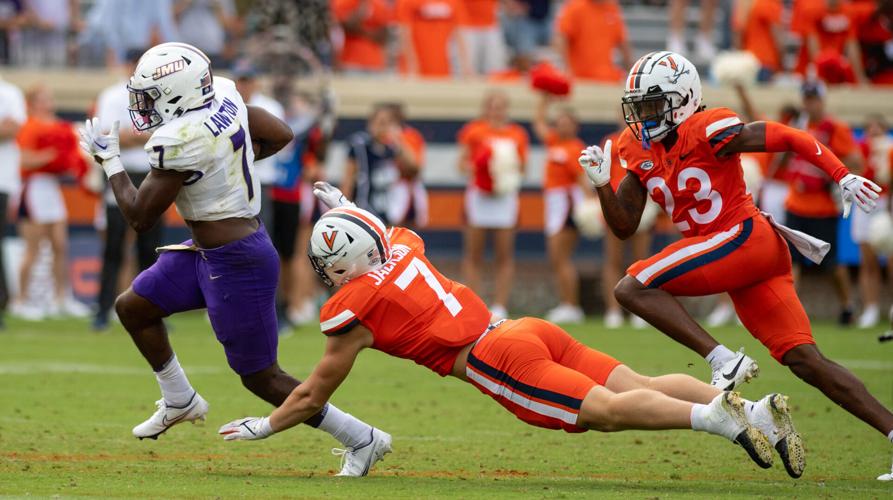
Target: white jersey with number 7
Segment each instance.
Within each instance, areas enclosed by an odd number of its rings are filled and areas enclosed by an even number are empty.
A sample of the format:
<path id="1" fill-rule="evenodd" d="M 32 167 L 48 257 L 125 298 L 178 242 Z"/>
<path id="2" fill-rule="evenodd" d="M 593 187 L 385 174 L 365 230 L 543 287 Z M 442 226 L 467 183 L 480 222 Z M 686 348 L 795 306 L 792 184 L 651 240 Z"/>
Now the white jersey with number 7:
<path id="1" fill-rule="evenodd" d="M 184 183 L 175 201 L 178 212 L 187 220 L 200 221 L 211 221 L 229 218 L 255 217 L 260 211 L 260 185 L 254 173 L 254 154 L 248 126 L 247 109 L 232 80 L 215 76 L 214 81 L 215 97 L 209 104 L 189 111 L 157 129 L 145 146 L 152 168 L 193 173 Z"/>

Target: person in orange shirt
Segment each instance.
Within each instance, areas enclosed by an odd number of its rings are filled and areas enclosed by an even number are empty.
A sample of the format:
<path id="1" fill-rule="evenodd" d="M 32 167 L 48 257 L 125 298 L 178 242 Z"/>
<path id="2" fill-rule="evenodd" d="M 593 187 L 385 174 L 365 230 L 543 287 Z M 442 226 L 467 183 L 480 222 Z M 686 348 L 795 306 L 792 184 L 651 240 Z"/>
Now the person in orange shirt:
<path id="1" fill-rule="evenodd" d="M 465 279 L 474 290 L 481 290 L 480 278 L 483 268 L 487 235 L 492 232 L 494 244 L 495 273 L 494 301 L 490 308 L 495 318 L 505 318 L 508 314 L 506 308 L 512 286 L 514 271 L 514 243 L 519 207 L 518 191 L 526 160 L 529 140 L 526 132 L 521 126 L 510 121 L 508 96 L 499 91 L 491 91 L 484 96 L 481 117 L 468 123 L 459 131 L 457 139 L 460 149 L 458 169 L 470 179 L 465 194 L 465 209 L 467 221 L 464 236 L 463 272 Z M 507 169 L 501 170 L 496 166 L 498 162 Z"/>
<path id="2" fill-rule="evenodd" d="M 445 78 L 457 73 L 464 75 L 472 74 L 468 59 L 468 53 L 463 39 L 459 34 L 459 27 L 465 22 L 466 16 L 465 6 L 462 0 L 397 0 L 396 6 L 397 20 L 400 26 L 402 54 L 401 69 L 407 75 L 438 78 Z M 458 58 L 458 68 L 452 68 L 450 62 L 450 47 L 455 47 Z"/>
<path id="3" fill-rule="evenodd" d="M 442 377 L 451 376 L 472 385 L 529 426 L 568 432 L 681 429 L 699 430 L 724 437 L 744 448 L 750 459 L 763 468 L 771 467 L 774 455 L 768 436 L 781 436 L 787 449 L 802 451 L 802 440 L 794 428 L 786 396 L 773 393 L 756 402 L 745 401 L 738 393 L 725 392 L 681 373 L 652 377 L 640 375 L 621 362 L 578 341 L 555 324 L 531 317 L 492 323 L 485 303 L 469 288 L 444 276 L 425 256 L 425 242 L 411 230 L 387 226 L 372 214 L 356 207 L 335 188 L 322 182 L 314 186 L 314 192 L 330 209 L 314 227 L 307 255 L 322 281 L 334 291 L 320 312 L 320 328 L 326 339 L 325 353 L 312 373 L 269 416 L 239 418 L 224 425 L 217 431 L 225 441 L 264 439 L 308 420 L 324 406 L 349 375 L 361 351 L 369 348 L 422 365 Z M 368 449 L 370 467 L 391 451 L 391 435 L 373 428 Z"/>
<path id="4" fill-rule="evenodd" d="M 785 203 L 787 226 L 832 243 L 831 248 L 820 266 L 823 270 L 830 271 L 841 308 L 839 322 L 844 325 L 850 324 L 853 316 L 849 279 L 845 268 L 837 263 L 836 246 L 839 221 L 839 209 L 832 192 L 833 180 L 823 171 L 801 157 L 793 156 L 786 164 L 789 182 L 789 193 Z M 862 166 L 862 159 L 849 126 L 827 114 L 825 110 L 826 87 L 818 82 L 806 82 L 801 89 L 803 113 L 791 124 L 808 132 L 820 143 L 829 148 L 849 168 L 859 172 Z M 807 260 L 797 252 L 792 252 L 794 259 L 794 279 L 798 280 L 802 264 Z"/>
<path id="5" fill-rule="evenodd" d="M 81 153 L 73 126 L 56 118 L 53 95 L 45 86 L 36 86 L 27 91 L 28 119 L 19 130 L 17 139 L 21 152 L 21 172 L 23 184 L 19 208 L 19 231 L 25 242 L 25 250 L 19 273 L 18 295 L 11 306 L 11 314 L 27 319 L 42 319 L 46 314 L 55 315 L 62 313 L 74 316 L 87 316 L 90 310 L 70 295 L 67 262 L 68 240 L 67 212 L 59 181 L 60 175 L 84 173 L 87 164 Z M 39 303 L 29 299 L 32 272 L 44 240 L 50 243 L 53 255 L 54 298 L 47 300 L 43 297 Z"/>
<path id="6" fill-rule="evenodd" d="M 656 216 L 649 223 L 643 215 L 638 231 L 626 241 L 620 239 L 610 230 L 606 231 L 603 237 L 604 258 L 601 272 L 602 292 L 605 309 L 604 326 L 609 329 L 616 329 L 622 327 L 624 322 L 624 312 L 614 295 L 614 287 L 626 273 L 625 257 L 630 254 L 635 261 L 646 259 L 651 249 L 652 233 Z M 626 175 L 626 171 L 620 164 L 618 149 L 613 149 L 612 154 L 610 185 L 615 192 Z M 626 126 L 625 122 L 621 121 L 619 129 L 605 137 L 602 144 L 609 140 L 616 143 Z M 633 327 L 639 329 L 644 328 L 648 325 L 638 316 L 631 314 L 630 321 Z M 651 210 L 660 211 L 650 199 Z M 625 252 L 628 247 L 629 253 Z"/>
<path id="7" fill-rule="evenodd" d="M 618 82 L 624 77 L 624 71 L 613 63 L 615 50 L 620 52 L 622 66 L 631 66 L 632 62 L 631 50 L 627 37 L 624 19 L 620 7 L 615 0 L 569 0 L 558 14 L 557 29 L 554 39 L 557 53 L 561 54 L 574 78 L 606 82 Z"/>
<path id="8" fill-rule="evenodd" d="M 845 0 L 806 1 L 800 0 L 800 4 L 806 3 L 810 5 L 799 7 L 795 4 L 793 26 L 804 34 L 805 54 L 802 50 L 797 71 L 810 77 L 814 75 L 833 83 L 868 83 L 863 67 L 861 51 L 856 36 L 855 24 L 852 17 L 854 13 L 851 3 Z"/>
<path id="9" fill-rule="evenodd" d="M 774 73 L 784 70 L 782 49 L 784 32 L 781 22 L 784 9 L 781 0 L 737 0 L 735 6 L 734 17 L 736 45 L 741 49 L 752 53 L 760 63 L 761 69 L 759 76 L 759 81 L 769 81 Z"/>
<path id="10" fill-rule="evenodd" d="M 421 228 L 427 225 L 428 217 L 428 204 L 427 193 L 421 179 L 421 172 L 425 161 L 426 143 L 424 137 L 419 130 L 407 124 L 404 106 L 402 102 L 394 102 L 385 104 L 391 110 L 397 129 L 393 135 L 395 143 L 401 148 L 407 149 L 410 154 L 395 158 L 400 174 L 400 180 L 389 190 L 390 205 L 388 209 L 388 221 L 395 221 L 396 225 L 413 228 Z"/>
<path id="11" fill-rule="evenodd" d="M 333 0 L 332 9 L 334 17 L 340 24 L 344 32 L 344 43 L 338 54 L 338 61 L 341 69 L 348 72 L 371 73 L 383 71 L 386 67 L 385 47 L 389 38 L 389 30 L 395 19 L 395 15 L 390 4 L 384 0 Z"/>
<path id="12" fill-rule="evenodd" d="M 497 18 L 499 4 L 499 0 L 463 0 L 467 14 L 461 25 L 460 30 L 468 56 L 468 60 L 472 73 L 479 75 L 488 75 L 495 72 L 504 70 L 507 62 L 507 54 L 504 37 Z"/>
<path id="13" fill-rule="evenodd" d="M 547 118 L 549 105 L 555 98 L 550 94 L 542 92 L 536 108 L 533 124 L 534 133 L 546 148 L 546 161 L 543 186 L 545 231 L 548 257 L 553 270 L 560 303 L 546 314 L 546 319 L 555 323 L 581 323 L 585 318 L 579 303 L 578 275 L 573 260 L 573 254 L 577 244 L 579 233 L 572 219 L 574 207 L 586 196 L 593 197 L 589 184 L 576 162 L 579 151 L 585 148 L 585 143 L 578 137 L 579 127 L 578 118 L 571 107 L 562 107 L 551 125 Z"/>

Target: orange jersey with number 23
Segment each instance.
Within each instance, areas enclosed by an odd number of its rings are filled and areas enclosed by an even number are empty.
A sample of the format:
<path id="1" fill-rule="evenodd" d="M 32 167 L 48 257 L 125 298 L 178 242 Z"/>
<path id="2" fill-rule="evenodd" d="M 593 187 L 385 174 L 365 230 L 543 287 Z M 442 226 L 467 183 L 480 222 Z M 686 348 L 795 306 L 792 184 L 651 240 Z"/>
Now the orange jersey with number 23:
<path id="1" fill-rule="evenodd" d="M 424 241 L 410 229 L 390 228 L 391 259 L 381 268 L 354 279 L 343 286 L 325 304 L 320 312 L 321 331 L 328 336 L 347 333 L 359 323 L 371 331 L 374 338 L 373 348 L 394 356 L 412 360 L 444 376 L 450 374 L 459 352 L 466 346 L 477 340 L 489 326 L 490 312 L 482 300 L 470 289 L 459 283 L 447 279 L 434 268 L 424 255 Z"/>
<path id="2" fill-rule="evenodd" d="M 746 191 L 739 154 L 716 156 L 719 150 L 740 133 L 743 123 L 734 112 L 726 108 L 716 108 L 695 113 L 676 129 L 677 140 L 668 150 L 662 142 L 652 142 L 650 149 L 645 149 L 628 128 L 620 136 L 615 146 L 621 166 L 638 177 L 654 201 L 661 205 L 685 237 L 704 235 L 724 230 L 759 213 L 751 197 Z"/>

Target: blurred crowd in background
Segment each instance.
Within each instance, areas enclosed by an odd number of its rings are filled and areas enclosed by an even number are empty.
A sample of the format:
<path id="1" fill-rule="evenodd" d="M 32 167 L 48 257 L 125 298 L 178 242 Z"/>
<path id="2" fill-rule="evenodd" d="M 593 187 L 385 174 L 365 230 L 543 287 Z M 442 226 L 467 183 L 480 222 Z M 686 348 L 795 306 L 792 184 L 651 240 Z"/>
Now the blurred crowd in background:
<path id="1" fill-rule="evenodd" d="M 327 180 L 340 185 L 346 194 L 390 224 L 424 229 L 428 218 L 428 200 L 421 173 L 426 167 L 426 138 L 406 120 L 407 111 L 400 102 L 379 102 L 370 110 L 365 129 L 344 138 L 347 153 L 342 176 L 335 178 L 324 169 L 337 121 L 334 95 L 295 90 L 292 75 L 331 71 L 347 75 L 403 74 L 430 77 L 479 76 L 497 82 L 526 79 L 533 63 L 548 61 L 575 81 L 619 82 L 647 43 L 688 54 L 696 64 L 707 66 L 728 48 L 749 52 L 759 81 L 802 81 L 801 100 L 781 109 L 759 109 L 740 84 L 738 112 L 748 121 L 770 117 L 811 132 L 851 168 L 889 187 L 893 146 L 883 116 L 866 117 L 859 134 L 826 112 L 826 83 L 886 83 L 893 68 L 892 1 L 707 0 L 689 5 L 686 1 L 529 0 L 0 0 L 0 62 L 17 67 L 69 66 L 123 68 L 126 75 L 147 46 L 166 41 L 190 42 L 208 53 L 215 69 L 229 69 L 246 103 L 261 106 L 288 123 L 296 139 L 278 155 L 255 165 L 265 193 L 262 216 L 282 259 L 280 318 L 283 326 L 313 322 L 321 291 L 303 253 L 312 223 L 322 209 L 309 193 L 312 181 Z M 485 95 L 477 118 L 464 125 L 456 136 L 457 168 L 467 180 L 464 197 L 462 280 L 486 296 L 495 318 L 508 316 L 513 287 L 521 181 L 528 165 L 531 143 L 543 146 L 544 237 L 557 303 L 546 316 L 559 324 L 583 321 L 578 270 L 574 257 L 580 237 L 598 238 L 602 245 L 601 277 L 605 327 L 646 326 L 637 317 L 625 318 L 611 291 L 631 261 L 649 256 L 655 227 L 673 228 L 649 205 L 638 234 L 626 243 L 606 233 L 596 198 L 576 163 L 583 146 L 577 114 L 557 97 L 541 91 L 530 128 L 515 122 L 509 97 L 497 89 Z M 44 85 L 22 90 L 0 80 L 0 211 L 0 219 L 15 220 L 26 250 L 17 270 L 19 293 L 10 299 L 5 281 L 0 282 L 0 306 L 23 318 L 34 320 L 61 315 L 90 316 L 97 331 L 109 327 L 115 298 L 138 271 L 152 264 L 165 233 L 163 225 L 137 236 L 128 229 L 93 162 L 79 153 L 71 124 L 58 119 L 51 92 Z M 841 226 L 834 181 L 801 159 L 781 155 L 745 155 L 744 174 L 759 205 L 782 222 L 836 244 L 843 230 L 859 247 L 858 293 L 852 293 L 849 271 L 832 253 L 821 268 L 839 298 L 839 322 L 869 328 L 880 323 L 881 262 L 893 249 L 871 239 L 883 222 L 893 236 L 886 191 L 877 217 L 855 211 L 851 225 Z M 99 205 L 94 225 L 104 240 L 98 302 L 92 308 L 73 299 L 67 279 L 67 214 L 59 182 L 74 177 Z M 102 91 L 88 115 L 129 123 L 124 79 Z M 137 185 L 147 175 L 146 135 L 123 131 L 122 162 Z M 35 263 L 43 253 L 51 263 L 53 289 L 35 291 L 31 285 Z M 710 327 L 734 321 L 732 304 L 721 298 L 707 320 Z M 263 92 L 260 75 L 279 77 Z M 611 179 L 615 190 L 625 173 L 619 166 Z"/>
<path id="2" fill-rule="evenodd" d="M 720 50 L 749 51 L 759 64 L 761 81 L 792 75 L 819 76 L 828 83 L 893 83 L 892 25 L 893 2 L 886 0 L 671 0 L 135 0 L 0 0 L 0 64 L 41 67 L 70 65 L 93 67 L 121 63 L 127 51 L 175 40 L 192 44 L 207 52 L 216 68 L 227 68 L 240 58 L 249 57 L 260 70 L 292 74 L 326 69 L 346 74 L 397 74 L 439 78 L 476 76 L 497 79 L 521 78 L 535 62 L 546 61 L 565 69 L 575 79 L 618 83 L 632 62 L 646 51 L 664 48 L 686 55 L 697 64 L 709 64 Z"/>

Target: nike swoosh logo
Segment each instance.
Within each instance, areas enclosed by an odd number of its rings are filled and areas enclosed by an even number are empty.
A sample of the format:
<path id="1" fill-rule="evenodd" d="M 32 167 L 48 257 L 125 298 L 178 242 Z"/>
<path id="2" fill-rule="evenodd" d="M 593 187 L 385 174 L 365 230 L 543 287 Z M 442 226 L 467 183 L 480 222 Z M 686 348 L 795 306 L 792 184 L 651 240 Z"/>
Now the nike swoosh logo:
<path id="1" fill-rule="evenodd" d="M 816 154 L 817 156 L 821 156 L 822 152 L 819 143 L 816 141 L 814 141 L 817 149 L 817 153 Z"/>
<path id="2" fill-rule="evenodd" d="M 93 143 L 95 146 L 102 150 L 106 150 L 107 148 L 107 146 L 104 146 L 100 144 L 94 140 Z"/>
<path id="3" fill-rule="evenodd" d="M 168 421 L 167 416 L 168 415 L 164 415 L 162 421 L 162 425 L 166 427 L 170 427 L 183 419 L 188 413 L 191 408 L 191 406 L 185 410 L 177 417 Z"/>
<path id="4" fill-rule="evenodd" d="M 724 378 L 728 380 L 732 380 L 735 376 L 743 361 L 744 361 L 744 357 L 742 356 L 739 360 L 735 367 L 728 373 L 726 373 L 722 374 Z"/>
<path id="5" fill-rule="evenodd" d="M 221 277 L 223 275 L 216 275 L 218 276 L 210 275 L 209 276 L 210 280 L 215 280 Z"/>

